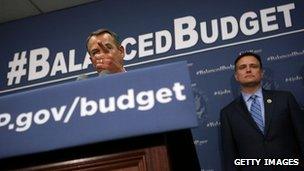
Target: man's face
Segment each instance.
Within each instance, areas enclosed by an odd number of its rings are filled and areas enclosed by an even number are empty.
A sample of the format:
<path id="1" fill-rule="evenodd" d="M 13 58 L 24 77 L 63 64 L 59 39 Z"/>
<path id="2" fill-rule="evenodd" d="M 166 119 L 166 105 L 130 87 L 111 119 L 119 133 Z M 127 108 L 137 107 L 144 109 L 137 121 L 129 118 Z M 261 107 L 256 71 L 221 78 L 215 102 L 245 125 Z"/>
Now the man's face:
<path id="1" fill-rule="evenodd" d="M 237 62 L 235 68 L 236 66 L 235 79 L 244 87 L 253 87 L 259 85 L 261 81 L 263 76 L 263 72 L 262 70 L 259 62 L 255 57 L 251 56 L 244 56 Z"/>
<path id="2" fill-rule="evenodd" d="M 95 67 L 104 61 L 107 61 L 107 59 L 111 59 L 117 65 L 123 65 L 124 49 L 122 46 L 118 47 L 118 46 L 115 42 L 113 37 L 109 34 L 108 33 L 104 33 L 99 35 L 91 37 L 88 42 L 88 49 L 91 59 L 93 66 Z M 99 72 L 101 71 L 97 69 Z"/>

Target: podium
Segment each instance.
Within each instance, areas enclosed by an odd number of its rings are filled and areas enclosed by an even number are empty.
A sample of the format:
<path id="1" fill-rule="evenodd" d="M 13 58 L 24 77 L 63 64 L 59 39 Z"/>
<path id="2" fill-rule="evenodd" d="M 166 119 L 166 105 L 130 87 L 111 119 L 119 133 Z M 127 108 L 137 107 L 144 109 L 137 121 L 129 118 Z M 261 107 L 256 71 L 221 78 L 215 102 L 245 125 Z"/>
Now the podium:
<path id="1" fill-rule="evenodd" d="M 96 170 L 130 171 L 141 170 L 153 171 L 200 170 L 199 164 L 192 138 L 191 129 L 197 125 L 194 102 L 191 91 L 189 75 L 186 62 L 175 63 L 131 71 L 126 73 L 122 73 L 62 84 L 1 97 L 0 102 L 0 165 L 3 170 Z"/>

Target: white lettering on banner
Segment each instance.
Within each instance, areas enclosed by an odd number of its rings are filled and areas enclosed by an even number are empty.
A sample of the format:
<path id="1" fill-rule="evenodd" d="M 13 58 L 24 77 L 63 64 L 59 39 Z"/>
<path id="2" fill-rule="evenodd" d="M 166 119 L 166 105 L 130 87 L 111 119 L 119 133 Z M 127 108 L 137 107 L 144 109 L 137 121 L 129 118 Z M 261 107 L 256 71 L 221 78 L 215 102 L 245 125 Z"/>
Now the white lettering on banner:
<path id="1" fill-rule="evenodd" d="M 11 115 L 8 113 L 2 113 L 0 116 L 0 127 L 7 125 L 9 123 L 11 119 Z"/>
<path id="2" fill-rule="evenodd" d="M 90 64 L 91 66 L 91 63 L 90 56 L 87 52 L 83 63 L 82 69 L 87 69 Z"/>
<path id="3" fill-rule="evenodd" d="M 138 110 L 144 111 L 149 110 L 154 106 L 155 102 L 154 96 L 154 92 L 151 90 L 147 91 L 143 91 L 137 94 L 139 95 L 136 96 L 136 100 L 139 105 Z"/>
<path id="4" fill-rule="evenodd" d="M 30 51 L 29 70 L 29 74 L 28 79 L 29 81 L 39 79 L 44 77 L 48 74 L 50 66 L 47 60 L 49 57 L 49 49 L 45 47 L 36 49 Z"/>
<path id="5" fill-rule="evenodd" d="M 9 62 L 8 66 L 10 70 L 11 71 L 7 73 L 7 77 L 8 81 L 7 84 L 8 86 L 13 84 L 14 80 L 15 82 L 15 84 L 19 84 L 21 80 L 22 76 L 25 76 L 27 72 L 25 68 L 26 63 L 27 65 L 26 51 L 24 51 L 20 53 L 15 53 L 13 60 Z"/>
<path id="6" fill-rule="evenodd" d="M 50 76 L 55 76 L 59 73 L 64 74 L 71 72 L 79 71 L 83 69 L 87 69 L 91 63 L 89 57 L 90 57 L 87 53 L 82 65 L 81 63 L 77 64 L 75 62 L 75 49 L 71 49 L 69 52 L 69 57 L 68 66 L 67 66 L 65 57 L 63 52 L 59 52 L 57 53 L 51 67 L 49 61 L 50 52 L 47 47 L 44 47 L 31 50 L 29 55 L 28 76 L 28 81 L 40 79 L 46 77 L 50 72 Z M 23 51 L 20 56 L 20 53 L 15 53 L 13 61 L 9 62 L 9 67 L 11 70 L 7 75 L 8 81 L 8 85 L 12 85 L 15 79 L 15 84 L 19 84 L 22 76 L 25 76 L 26 71 L 23 67 L 27 64 L 26 55 L 26 51 Z"/>
<path id="7" fill-rule="evenodd" d="M 99 103 L 94 100 L 89 100 L 85 97 L 80 98 L 80 114 L 82 117 L 87 116 L 91 116 L 97 113 L 98 108 L 101 113 L 113 112 L 117 109 L 122 110 L 132 109 L 136 108 L 137 103 L 137 110 L 141 111 L 145 111 L 150 110 L 155 106 L 155 102 L 159 102 L 159 103 L 163 104 L 171 102 L 174 96 L 177 101 L 182 101 L 186 100 L 186 96 L 183 92 L 185 86 L 178 82 L 173 84 L 172 90 L 166 87 L 165 88 L 161 88 L 155 92 L 152 90 L 141 91 L 135 95 L 134 89 L 128 89 L 126 94 L 123 94 L 116 98 L 115 97 L 111 97 L 108 99 L 103 98 L 99 99 Z M 105 107 L 106 101 L 109 107 L 106 110 Z M 116 104 L 115 102 L 116 99 Z"/>
<path id="8" fill-rule="evenodd" d="M 155 35 L 155 46 L 156 54 L 164 53 L 168 51 L 171 47 L 172 43 L 172 38 L 171 33 L 167 30 L 161 30 L 163 31 L 156 32 Z"/>
<path id="9" fill-rule="evenodd" d="M 84 98 L 81 98 L 80 102 L 82 107 L 81 107 L 80 111 L 81 115 L 83 114 L 85 116 L 90 116 L 96 113 L 98 108 L 97 104 L 98 103 L 93 100 L 89 100 L 88 102 L 86 97 L 82 97 Z"/>
<path id="10" fill-rule="evenodd" d="M 167 30 L 162 30 L 155 33 L 155 50 L 156 54 L 160 54 L 169 51 L 172 45 L 172 38 L 171 33 Z M 153 43 L 153 34 L 151 33 L 147 33 L 149 34 L 139 35 L 138 40 L 138 56 L 139 58 L 147 56 L 150 56 L 154 54 Z M 129 61 L 127 60 L 131 60 L 135 58 L 137 54 L 137 50 L 131 49 L 129 54 L 127 47 L 129 47 L 137 44 L 136 40 L 132 37 L 127 37 L 129 38 L 124 39 L 121 44 L 125 47 L 127 56 L 125 54 L 124 60 Z"/>
<path id="11" fill-rule="evenodd" d="M 132 48 L 129 54 L 127 51 L 128 50 L 127 48 L 129 44 L 132 46 L 136 44 L 137 43 L 135 39 L 133 37 L 129 37 L 129 38 L 124 39 L 121 44 L 121 45 L 125 47 L 126 51 L 126 52 L 124 53 L 128 55 L 125 55 L 124 60 L 131 60 L 136 56 L 137 52 L 137 51 Z"/>
<path id="12" fill-rule="evenodd" d="M 21 132 L 25 131 L 29 129 L 32 123 L 32 117 L 33 113 L 31 112 L 27 112 L 29 113 L 22 113 L 19 115 L 18 116 L 16 120 L 16 123 L 18 126 L 16 129 L 17 132 Z"/>
<path id="13" fill-rule="evenodd" d="M 283 12 L 285 24 L 285 27 L 291 27 L 292 25 L 291 17 L 290 12 L 291 10 L 295 9 L 295 4 L 293 3 L 289 4 L 288 4 L 280 6 L 277 7 L 277 11 L 279 12 Z"/>
<path id="14" fill-rule="evenodd" d="M 51 112 L 55 121 L 60 121 L 62 118 L 66 109 L 66 106 L 61 106 L 59 110 L 55 107 L 51 108 Z"/>
<path id="15" fill-rule="evenodd" d="M 152 41 L 153 35 L 154 34 L 150 33 L 148 34 L 147 34 L 139 36 L 139 44 L 143 45 L 141 46 L 139 46 L 139 57 L 149 56 L 154 54 L 154 50 L 152 49 L 151 50 L 151 46 L 153 48 L 153 43 Z"/>
<path id="16" fill-rule="evenodd" d="M 193 16 L 187 16 L 174 19 L 173 24 L 174 24 L 173 33 L 166 29 L 150 33 L 146 33 L 135 37 L 128 37 L 123 40 L 122 45 L 126 48 L 124 60 L 127 61 L 133 60 L 136 56 L 139 58 L 152 56 L 156 54 L 166 53 L 171 49 L 179 50 L 193 47 L 197 45 L 210 44 L 220 41 L 231 40 L 242 34 L 246 36 L 251 36 L 261 32 L 270 32 L 278 30 L 281 28 L 288 28 L 293 26 L 292 19 L 293 10 L 295 10 L 295 2 L 283 5 L 262 9 L 258 11 L 249 11 L 245 12 L 238 17 L 229 15 L 213 19 L 210 21 L 199 21 Z M 52 77 L 59 75 L 64 75 L 69 73 L 86 69 L 91 65 L 90 57 L 88 53 L 86 53 L 83 63 L 76 63 L 75 58 L 75 49 L 69 50 L 68 57 L 62 52 L 57 52 L 56 55 L 51 55 L 49 48 L 45 47 L 29 50 L 29 54 L 26 58 L 27 51 L 17 52 L 9 63 L 8 67 L 10 71 L 7 74 L 7 85 L 10 86 L 21 83 L 21 78 L 26 77 L 28 81 L 32 81 L 44 78 L 48 76 Z M 55 56 L 53 63 L 49 62 L 52 56 Z"/>
<path id="17" fill-rule="evenodd" d="M 129 93 L 125 94 L 124 94 L 120 96 L 117 100 L 117 107 L 121 110 L 131 109 L 135 107 L 134 95 L 134 91 L 133 89 L 129 89 L 127 92 Z"/>
<path id="18" fill-rule="evenodd" d="M 75 49 L 73 49 L 69 51 L 69 63 L 68 68 L 69 66 L 69 72 L 72 72 L 82 70 L 82 64 L 75 64 Z"/>
<path id="19" fill-rule="evenodd" d="M 259 23 L 257 19 L 256 21 L 257 15 L 257 14 L 253 12 L 249 12 L 245 13 L 241 16 L 240 21 L 240 28 L 243 33 L 244 34 L 248 36 L 256 34 L 259 30 Z M 251 28 L 251 29 L 247 27 L 246 22 L 249 18 L 253 20 L 251 20 L 249 21 L 249 25 Z"/>
<path id="20" fill-rule="evenodd" d="M 62 74 L 67 73 L 67 68 L 66 64 L 65 59 L 62 52 L 59 53 L 58 52 L 53 63 L 53 65 L 50 76 L 55 76 L 58 71 L 60 71 Z"/>
<path id="21" fill-rule="evenodd" d="M 106 106 L 106 100 L 104 99 L 100 99 L 99 102 L 99 107 L 100 105 L 99 110 L 101 113 L 106 113 L 115 111 L 115 97 L 110 97 L 109 99 L 108 106 Z"/>
<path id="22" fill-rule="evenodd" d="M 166 104 L 172 102 L 174 99 L 178 101 L 185 101 L 187 98 L 184 91 L 185 90 L 185 86 L 179 82 L 175 82 L 172 87 L 162 87 L 157 90 L 145 90 L 137 92 L 132 88 L 128 89 L 126 93 L 116 96 L 118 97 L 111 96 L 107 98 L 101 98 L 97 100 L 91 99 L 86 98 L 88 97 L 76 97 L 68 109 L 66 104 L 58 107 L 53 107 L 41 109 L 35 112 L 34 111 L 30 111 L 18 114 L 16 116 L 14 119 L 10 116 L 15 116 L 11 114 L 6 112 L 0 113 L 0 129 L 7 126 L 8 130 L 14 130 L 17 132 L 22 132 L 26 131 L 30 128 L 33 123 L 37 125 L 41 125 L 45 124 L 50 121 L 51 117 L 55 122 L 59 122 L 68 123 L 70 120 L 72 115 L 77 112 L 75 110 L 79 103 L 79 117 L 86 117 L 93 116 L 98 113 L 98 111 L 102 114 L 113 112 L 117 110 L 130 110 L 134 109 L 140 111 L 146 111 L 150 110 L 154 107 L 157 102 L 161 104 Z"/>
<path id="23" fill-rule="evenodd" d="M 171 95 L 172 97 L 172 91 L 170 89 L 166 88 L 161 88 L 163 89 L 159 89 L 159 91 L 157 91 L 156 95 L 156 99 L 161 103 L 168 103 L 172 100 Z"/>
<path id="24" fill-rule="evenodd" d="M 194 46 L 198 41 L 198 33 L 194 30 L 196 25 L 196 21 L 194 17 L 192 16 L 186 16 L 188 17 L 179 18 L 174 20 L 174 24 L 175 40 L 175 50 L 188 48 Z M 185 41 L 185 37 L 186 35 L 187 39 Z M 185 29 L 183 29 L 185 25 L 186 25 Z"/>
<path id="25" fill-rule="evenodd" d="M 39 110 L 34 116 L 34 122 L 39 125 L 46 123 L 50 117 L 50 114 L 48 110 L 44 109 L 43 110 Z"/>
<path id="26" fill-rule="evenodd" d="M 218 30 L 218 23 L 216 19 L 214 19 L 211 21 L 212 35 L 208 37 L 207 28 L 207 23 L 205 22 L 201 22 L 200 24 L 201 38 L 204 43 L 209 44 L 214 43 L 218 38 L 218 34 L 219 36 L 218 32 L 219 28 Z"/>
<path id="27" fill-rule="evenodd" d="M 282 13 L 286 29 L 287 28 L 292 26 L 291 11 L 295 9 L 295 3 L 292 3 L 279 6 L 263 9 L 258 12 L 251 11 L 243 13 L 240 18 L 233 16 L 227 16 L 217 19 L 211 19 L 211 35 L 207 28 L 207 21 L 203 21 L 199 23 L 200 29 L 199 27 L 200 33 L 196 29 L 197 20 L 192 15 L 174 19 L 174 32 L 175 50 L 190 48 L 196 45 L 202 41 L 202 43 L 209 44 L 216 42 L 219 38 L 222 40 L 227 40 L 235 38 L 240 33 L 249 36 L 256 34 L 260 31 L 266 32 L 274 31 L 279 29 L 279 24 L 276 17 L 282 17 Z M 161 40 L 155 37 L 155 52 L 154 54 L 152 40 L 153 38 L 152 33 L 143 34 L 138 36 L 138 41 L 133 37 L 129 37 L 123 40 L 122 43 L 126 50 L 125 60 L 133 60 L 138 54 L 138 57 L 149 56 L 156 54 L 163 53 L 169 50 L 172 45 L 170 37 L 172 37 L 172 33 L 167 32 L 164 42 L 158 42 Z M 167 44 L 165 51 L 160 50 L 158 45 L 162 43 Z M 166 30 L 162 30 L 155 33 L 161 33 Z M 145 50 L 148 46 L 150 50 Z M 260 21 L 261 25 L 258 25 Z"/>
<path id="28" fill-rule="evenodd" d="M 260 11 L 261 17 L 264 20 L 261 20 L 262 26 L 262 28 L 263 32 L 267 32 L 271 31 L 276 30 L 279 28 L 277 23 L 269 24 L 271 22 L 276 21 L 276 15 L 271 15 L 271 14 L 276 12 L 274 11 L 276 11 L 274 7 L 272 8 L 264 9 Z"/>
<path id="29" fill-rule="evenodd" d="M 227 16 L 229 17 L 225 17 L 220 19 L 222 35 L 222 39 L 224 40 L 231 39 L 235 37 L 236 37 L 236 36 L 238 32 L 238 23 L 235 17 L 231 16 Z M 231 26 L 231 31 L 228 30 L 229 26 Z"/>

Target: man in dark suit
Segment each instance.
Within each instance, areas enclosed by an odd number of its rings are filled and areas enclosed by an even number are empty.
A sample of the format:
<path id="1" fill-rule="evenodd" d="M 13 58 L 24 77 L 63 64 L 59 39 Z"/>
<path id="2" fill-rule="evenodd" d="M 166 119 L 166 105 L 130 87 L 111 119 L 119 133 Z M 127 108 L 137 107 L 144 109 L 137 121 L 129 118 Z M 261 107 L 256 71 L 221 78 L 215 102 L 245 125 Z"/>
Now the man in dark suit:
<path id="1" fill-rule="evenodd" d="M 304 170 L 303 166 L 304 150 L 304 114 L 301 110 L 294 97 L 290 92 L 282 91 L 264 90 L 261 86 L 261 81 L 263 77 L 263 70 L 260 56 L 253 53 L 244 53 L 237 57 L 235 61 L 235 78 L 241 87 L 241 96 L 237 98 L 232 102 L 221 110 L 220 121 L 221 119 L 221 130 L 224 168 L 227 170 L 278 170 L 277 166 L 264 166 L 271 163 L 263 159 L 275 159 L 275 164 L 279 165 L 283 163 L 291 165 L 298 164 L 298 166 L 285 166 L 286 170 Z M 257 167 L 257 161 L 245 160 L 241 161 L 235 159 L 261 159 Z M 235 166 L 239 164 L 243 164 L 246 166 Z M 283 160 L 281 159 L 295 159 L 293 160 Z"/>

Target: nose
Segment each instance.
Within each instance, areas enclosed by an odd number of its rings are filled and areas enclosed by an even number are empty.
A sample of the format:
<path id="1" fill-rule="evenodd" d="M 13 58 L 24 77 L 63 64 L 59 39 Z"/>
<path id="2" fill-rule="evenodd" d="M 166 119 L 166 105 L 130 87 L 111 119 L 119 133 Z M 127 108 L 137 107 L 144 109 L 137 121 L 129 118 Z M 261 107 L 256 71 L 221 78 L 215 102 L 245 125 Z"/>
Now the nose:
<path id="1" fill-rule="evenodd" d="M 246 67 L 246 72 L 251 72 L 251 67 L 249 66 Z"/>

